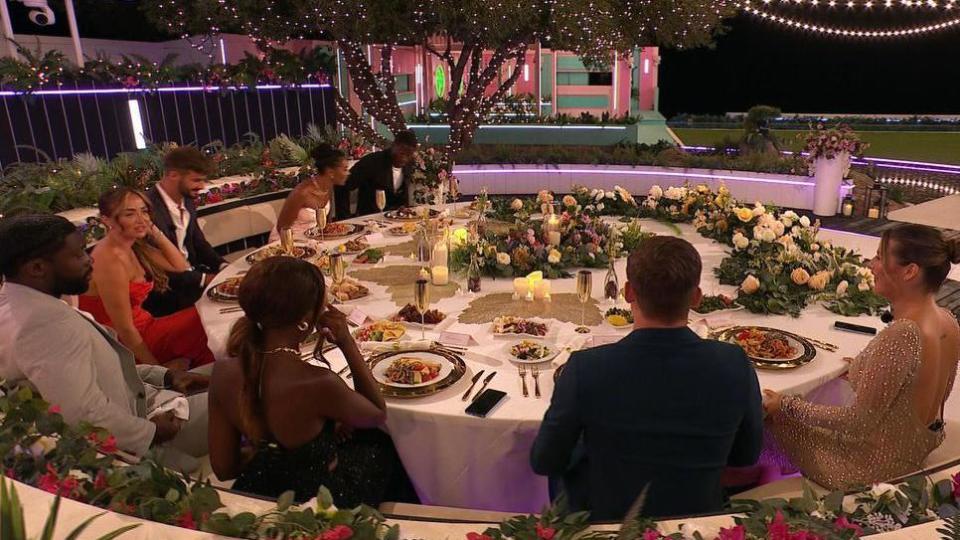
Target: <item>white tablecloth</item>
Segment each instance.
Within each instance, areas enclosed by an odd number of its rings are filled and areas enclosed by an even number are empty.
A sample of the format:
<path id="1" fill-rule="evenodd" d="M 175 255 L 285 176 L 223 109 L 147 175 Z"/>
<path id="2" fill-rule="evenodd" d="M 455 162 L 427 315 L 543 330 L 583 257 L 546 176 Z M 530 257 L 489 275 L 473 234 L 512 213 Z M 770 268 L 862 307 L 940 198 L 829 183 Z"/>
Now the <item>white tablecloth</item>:
<path id="1" fill-rule="evenodd" d="M 506 358 L 507 341 L 493 338 L 488 325 L 466 325 L 452 320 L 475 296 L 467 293 L 435 302 L 431 305 L 450 316 L 443 326 L 448 330 L 472 334 L 477 342 L 466 356 L 467 373 L 459 382 L 435 395 L 412 400 L 388 399 L 388 429 L 424 504 L 520 512 L 538 511 L 548 500 L 546 478 L 535 475 L 529 467 L 529 452 L 552 393 L 554 368 L 567 360 L 568 352 L 556 357 L 540 376 L 542 399 L 532 397 L 522 397 L 516 368 Z M 780 372 L 758 371 L 761 387 L 793 394 L 806 393 L 840 376 L 846 369 L 845 356 L 856 356 L 870 337 L 833 330 L 833 321 L 844 320 L 881 328 L 883 324 L 875 317 L 844 318 L 816 306 L 806 309 L 800 318 L 755 315 L 741 310 L 713 322 L 715 326 L 731 324 L 754 324 L 775 327 L 838 345 L 836 354 L 818 350 L 814 361 L 795 370 Z M 464 414 L 465 403 L 460 399 L 475 372 L 482 370 L 499 372 L 489 386 L 507 392 L 508 396 L 485 420 Z M 699 250 L 704 264 L 702 287 L 705 294 L 735 293 L 735 288 L 719 285 L 711 270 L 724 258 L 726 247 L 704 238 L 687 225 L 680 225 L 683 237 Z M 218 311 L 225 306 L 204 298 L 197 305 L 209 337 L 209 346 L 218 357 L 224 356 L 229 329 L 240 313 L 223 315 Z M 398 309 L 379 284 L 365 283 L 371 290 L 370 298 L 346 304 L 343 310 L 355 305 L 374 318 L 384 318 Z M 573 332 L 574 324 L 553 322 L 556 343 L 577 345 L 582 336 Z M 483 278 L 483 293 L 512 291 L 512 280 Z M 552 280 L 552 292 L 575 292 L 575 279 Z M 215 282 L 248 268 L 242 258 L 226 269 Z M 605 270 L 594 271 L 594 298 L 601 298 Z M 650 220 L 643 227 L 659 234 L 674 234 L 670 229 Z M 627 334 L 605 325 L 594 327 L 592 335 Z M 344 365 L 344 359 L 337 353 L 327 355 L 335 371 Z M 381 265 L 416 263 L 392 256 Z M 625 260 L 616 264 L 621 282 L 625 280 Z M 400 243 L 408 239 L 386 237 L 384 244 Z M 409 331 L 407 335 L 419 338 L 419 331 Z M 427 332 L 428 337 L 438 338 L 438 332 Z M 334 247 L 338 242 L 326 242 L 326 247 Z"/>

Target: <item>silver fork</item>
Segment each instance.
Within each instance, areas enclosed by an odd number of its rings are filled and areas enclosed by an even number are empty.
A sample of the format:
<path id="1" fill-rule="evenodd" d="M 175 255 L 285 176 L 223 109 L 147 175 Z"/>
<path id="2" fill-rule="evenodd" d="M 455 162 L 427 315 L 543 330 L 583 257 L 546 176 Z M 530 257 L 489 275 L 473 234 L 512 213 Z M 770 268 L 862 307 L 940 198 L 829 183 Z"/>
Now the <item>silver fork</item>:
<path id="1" fill-rule="evenodd" d="M 526 368 L 523 366 L 518 366 L 518 373 L 521 379 L 522 383 L 522 391 L 523 397 L 529 397 L 529 394 L 526 381 Z"/>
<path id="2" fill-rule="evenodd" d="M 534 381 L 534 392 L 536 398 L 540 398 L 541 394 L 539 384 L 539 377 L 540 371 L 538 366 L 531 366 L 531 375 Z"/>

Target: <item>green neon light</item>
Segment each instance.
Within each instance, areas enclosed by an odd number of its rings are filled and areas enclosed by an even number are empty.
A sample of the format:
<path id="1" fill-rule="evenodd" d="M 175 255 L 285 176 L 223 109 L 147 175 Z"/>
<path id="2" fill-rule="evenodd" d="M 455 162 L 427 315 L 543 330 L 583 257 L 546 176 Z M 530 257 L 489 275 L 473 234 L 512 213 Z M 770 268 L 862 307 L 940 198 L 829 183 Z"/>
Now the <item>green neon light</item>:
<path id="1" fill-rule="evenodd" d="M 436 96 L 441 97 L 445 94 L 446 86 L 446 75 L 444 70 L 442 66 L 436 66 L 434 73 L 434 80 L 435 92 Z"/>

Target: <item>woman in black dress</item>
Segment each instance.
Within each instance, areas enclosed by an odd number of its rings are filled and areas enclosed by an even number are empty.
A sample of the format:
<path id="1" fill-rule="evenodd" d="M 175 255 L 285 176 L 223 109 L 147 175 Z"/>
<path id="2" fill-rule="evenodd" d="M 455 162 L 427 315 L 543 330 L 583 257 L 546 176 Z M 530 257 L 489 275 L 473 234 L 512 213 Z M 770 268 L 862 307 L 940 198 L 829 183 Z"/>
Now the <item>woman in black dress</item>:
<path id="1" fill-rule="evenodd" d="M 339 506 L 351 507 L 364 503 L 375 507 L 384 500 L 410 500 L 412 491 L 389 436 L 377 428 L 385 423 L 386 405 L 375 381 L 347 327 L 345 315 L 325 302 L 325 280 L 318 267 L 292 257 L 272 257 L 253 266 L 244 278 L 239 291 L 239 302 L 245 313 L 232 327 L 228 345 L 229 359 L 216 363 L 209 391 L 209 437 L 211 465 L 220 480 L 237 478 L 233 489 L 275 498 L 285 491 L 294 490 L 298 502 L 316 496 L 319 485 L 327 486 Z M 327 368 L 315 366 L 301 360 L 300 345 L 316 329 L 321 336 L 341 349 L 352 372 L 355 390 L 351 390 L 340 377 Z M 314 356 L 322 360 L 318 345 Z"/>

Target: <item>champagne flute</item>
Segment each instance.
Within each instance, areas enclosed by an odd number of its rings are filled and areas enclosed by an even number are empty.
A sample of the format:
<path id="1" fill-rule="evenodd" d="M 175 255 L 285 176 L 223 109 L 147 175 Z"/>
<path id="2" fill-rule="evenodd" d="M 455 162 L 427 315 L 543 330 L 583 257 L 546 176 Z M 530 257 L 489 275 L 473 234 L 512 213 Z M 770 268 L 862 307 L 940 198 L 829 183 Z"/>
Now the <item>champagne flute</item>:
<path id="1" fill-rule="evenodd" d="M 293 234 L 292 229 L 288 228 L 283 228 L 280 232 L 280 240 L 282 249 L 289 255 L 292 256 L 294 255 L 294 251 Z"/>
<path id="2" fill-rule="evenodd" d="M 383 212 L 386 206 L 386 194 L 385 190 L 376 190 L 375 195 L 375 202 L 378 209 L 380 213 L 384 213 Z"/>
<path id="3" fill-rule="evenodd" d="M 421 318 L 421 340 L 425 339 L 424 329 L 425 325 L 424 315 L 429 307 L 429 297 L 428 280 L 424 278 L 418 278 L 415 283 L 414 294 L 414 300 L 415 306 Z"/>
<path id="4" fill-rule="evenodd" d="M 327 218 L 329 210 L 329 202 L 325 205 L 316 207 L 316 225 L 320 233 L 322 243 L 324 240 L 324 231 L 327 224 Z"/>
<path id="5" fill-rule="evenodd" d="M 590 301 L 592 294 L 592 272 L 587 270 L 580 270 L 577 274 L 576 282 L 578 298 L 582 306 L 581 313 L 581 325 L 574 330 L 579 333 L 590 333 L 590 329 L 585 326 L 585 310 L 586 304 Z"/>
<path id="6" fill-rule="evenodd" d="M 339 285 L 345 278 L 345 262 L 341 253 L 334 253 L 330 255 L 330 263 L 332 278 L 335 285 Z"/>

